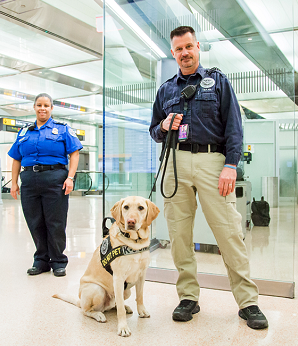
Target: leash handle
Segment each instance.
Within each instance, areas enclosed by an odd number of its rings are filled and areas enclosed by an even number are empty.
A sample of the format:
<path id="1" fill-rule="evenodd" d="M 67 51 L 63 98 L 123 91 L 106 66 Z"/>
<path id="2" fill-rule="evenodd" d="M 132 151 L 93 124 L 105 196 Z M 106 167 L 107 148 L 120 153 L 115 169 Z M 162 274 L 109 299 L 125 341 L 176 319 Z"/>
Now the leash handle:
<path id="1" fill-rule="evenodd" d="M 176 194 L 178 187 L 177 169 L 176 166 L 176 156 L 175 152 L 176 146 L 176 139 L 174 133 L 176 133 L 176 130 L 172 130 L 172 125 L 177 114 L 178 113 L 174 113 L 170 123 L 168 134 L 167 133 L 166 143 L 162 152 L 161 156 L 161 160 L 157 175 L 156 176 L 152 189 L 148 198 L 150 199 L 152 195 L 152 193 L 155 188 L 158 177 L 163 163 L 164 157 L 166 157 L 166 159 L 162 177 L 161 184 L 161 193 L 164 198 L 171 198 Z M 175 181 L 175 186 L 173 194 L 171 196 L 167 196 L 164 194 L 163 185 L 166 169 L 171 147 L 173 151 L 173 165 Z"/>

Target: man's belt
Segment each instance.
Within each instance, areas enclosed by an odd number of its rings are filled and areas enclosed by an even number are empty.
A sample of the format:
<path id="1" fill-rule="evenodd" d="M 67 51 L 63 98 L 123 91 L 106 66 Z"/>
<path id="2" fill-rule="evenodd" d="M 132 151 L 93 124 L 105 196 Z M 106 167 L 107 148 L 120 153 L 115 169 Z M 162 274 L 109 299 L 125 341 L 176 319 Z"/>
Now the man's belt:
<path id="1" fill-rule="evenodd" d="M 212 144 L 207 145 L 203 145 L 195 143 L 187 144 L 189 143 L 178 143 L 177 148 L 177 150 L 188 151 L 189 151 L 192 153 L 200 153 L 198 152 L 204 153 L 213 152 L 224 153 L 224 147 L 220 145 Z"/>
<path id="2" fill-rule="evenodd" d="M 53 165 L 38 165 L 23 167 L 24 169 L 24 171 L 29 171 L 40 172 L 50 170 L 61 169 L 65 169 L 65 165 L 60 164 L 57 164 Z"/>

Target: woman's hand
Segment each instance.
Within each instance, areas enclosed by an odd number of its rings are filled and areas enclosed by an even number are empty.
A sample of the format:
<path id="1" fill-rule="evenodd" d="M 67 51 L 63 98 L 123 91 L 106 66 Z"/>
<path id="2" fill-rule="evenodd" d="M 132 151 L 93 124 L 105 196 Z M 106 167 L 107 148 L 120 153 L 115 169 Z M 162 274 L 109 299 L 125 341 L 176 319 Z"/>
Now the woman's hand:
<path id="1" fill-rule="evenodd" d="M 11 189 L 10 192 L 11 196 L 16 200 L 17 200 L 17 195 L 20 195 L 20 191 L 19 187 L 17 183 L 12 183 Z"/>
<path id="2" fill-rule="evenodd" d="M 79 160 L 79 151 L 77 150 L 69 154 L 70 158 L 69 162 L 69 166 L 68 177 L 75 177 L 75 175 L 77 168 Z M 64 183 L 63 185 L 63 189 L 65 189 L 65 195 L 68 195 L 73 189 L 73 180 L 69 178 L 67 178 Z"/>
<path id="3" fill-rule="evenodd" d="M 12 173 L 11 188 L 10 193 L 12 197 L 16 200 L 17 200 L 17 194 L 20 195 L 20 190 L 18 184 L 18 179 L 21 168 L 21 161 L 20 161 L 13 159 L 12 168 Z"/>
<path id="4" fill-rule="evenodd" d="M 73 180 L 69 178 L 67 178 L 64 182 L 62 189 L 64 190 L 65 188 L 65 195 L 68 195 L 73 189 Z"/>

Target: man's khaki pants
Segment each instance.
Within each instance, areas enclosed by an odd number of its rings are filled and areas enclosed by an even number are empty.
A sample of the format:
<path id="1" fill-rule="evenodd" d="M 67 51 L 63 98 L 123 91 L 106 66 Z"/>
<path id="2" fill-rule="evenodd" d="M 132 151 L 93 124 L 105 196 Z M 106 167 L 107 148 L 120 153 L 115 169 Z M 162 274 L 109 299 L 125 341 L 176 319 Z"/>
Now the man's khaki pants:
<path id="1" fill-rule="evenodd" d="M 224 166 L 225 156 L 219 153 L 201 153 L 193 154 L 187 151 L 176 150 L 176 156 L 178 179 L 178 189 L 176 195 L 169 199 L 164 199 L 164 211 L 168 226 L 171 243 L 172 258 L 179 273 L 179 277 L 176 286 L 180 300 L 187 299 L 198 301 L 200 289 L 197 279 L 197 264 L 194 251 L 193 236 L 194 221 L 197 206 L 196 199 L 196 193 L 198 193 L 199 200 L 206 219 L 215 237 L 225 264 L 230 282 L 231 290 L 240 309 L 258 304 L 258 288 L 250 278 L 249 262 L 246 247 L 243 241 L 243 236 L 241 224 L 241 216 L 236 209 L 236 199 L 235 192 L 225 197 L 219 194 L 218 186 L 219 176 Z M 174 185 L 174 174 L 171 154 L 167 168 L 164 183 L 164 191 L 167 197 L 173 193 Z"/>

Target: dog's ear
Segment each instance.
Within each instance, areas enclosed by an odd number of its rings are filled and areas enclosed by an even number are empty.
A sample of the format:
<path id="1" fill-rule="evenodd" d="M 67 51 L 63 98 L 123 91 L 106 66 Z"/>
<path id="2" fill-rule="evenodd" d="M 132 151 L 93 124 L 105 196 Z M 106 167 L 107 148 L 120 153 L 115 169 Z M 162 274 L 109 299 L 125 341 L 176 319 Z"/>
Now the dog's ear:
<path id="1" fill-rule="evenodd" d="M 147 208 L 147 216 L 146 221 L 147 225 L 150 225 L 154 219 L 156 219 L 160 211 L 158 207 L 152 202 L 148 199 L 146 199 Z"/>
<path id="2" fill-rule="evenodd" d="M 121 214 L 122 205 L 124 201 L 124 199 L 119 200 L 121 201 L 116 202 L 114 206 L 112 207 L 110 211 L 112 216 L 116 221 L 116 223 L 119 223 L 121 221 L 121 217 L 122 213 Z"/>

